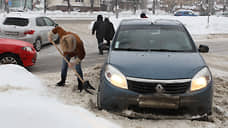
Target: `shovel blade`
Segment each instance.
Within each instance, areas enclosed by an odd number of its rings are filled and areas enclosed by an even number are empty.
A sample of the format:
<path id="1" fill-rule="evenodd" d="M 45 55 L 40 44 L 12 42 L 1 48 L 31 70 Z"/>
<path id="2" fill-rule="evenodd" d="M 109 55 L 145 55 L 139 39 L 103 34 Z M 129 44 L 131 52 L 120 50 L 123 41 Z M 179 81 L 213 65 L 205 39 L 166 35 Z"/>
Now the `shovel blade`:
<path id="1" fill-rule="evenodd" d="M 85 81 L 83 86 L 85 90 L 86 87 L 86 89 L 90 89 L 94 90 L 96 89 L 92 86 L 91 85 L 89 82 L 90 81 Z"/>
<path id="2" fill-rule="evenodd" d="M 85 81 L 83 84 L 83 89 L 88 93 L 92 95 L 94 94 L 87 89 L 90 89 L 94 90 L 96 89 L 92 86 L 91 85 L 89 82 L 90 81 Z"/>

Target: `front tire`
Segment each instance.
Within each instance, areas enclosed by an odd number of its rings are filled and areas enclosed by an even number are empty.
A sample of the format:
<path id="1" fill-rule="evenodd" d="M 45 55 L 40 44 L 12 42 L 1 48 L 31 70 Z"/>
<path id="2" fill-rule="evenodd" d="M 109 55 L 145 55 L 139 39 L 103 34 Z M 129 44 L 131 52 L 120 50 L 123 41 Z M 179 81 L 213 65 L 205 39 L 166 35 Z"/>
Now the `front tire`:
<path id="1" fill-rule="evenodd" d="M 34 44 L 33 43 L 35 50 L 36 48 L 36 50 L 38 53 L 41 49 L 42 45 L 42 41 L 39 39 L 38 38 Z"/>
<path id="2" fill-rule="evenodd" d="M 22 65 L 23 66 L 22 62 L 18 56 L 14 54 L 2 54 L 4 55 L 0 55 L 0 64 L 15 64 Z"/>
<path id="3" fill-rule="evenodd" d="M 98 110 L 102 110 L 103 109 L 101 101 L 102 98 L 101 89 L 100 90 L 101 86 L 100 85 L 98 90 L 97 97 L 97 106 Z"/>

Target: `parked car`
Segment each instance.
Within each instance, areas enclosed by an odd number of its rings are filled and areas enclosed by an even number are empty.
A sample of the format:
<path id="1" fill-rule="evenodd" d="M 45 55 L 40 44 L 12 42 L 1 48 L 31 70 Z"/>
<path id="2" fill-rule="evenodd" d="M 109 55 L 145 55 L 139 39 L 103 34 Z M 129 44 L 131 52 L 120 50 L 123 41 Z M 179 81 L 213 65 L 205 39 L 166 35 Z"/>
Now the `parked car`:
<path id="1" fill-rule="evenodd" d="M 106 61 L 101 72 L 99 90 L 98 88 L 97 102 L 98 108 L 107 110 L 120 112 L 124 110 L 133 110 L 137 112 L 140 110 L 152 110 L 149 112 L 159 112 L 155 110 L 172 110 L 171 112 L 175 111 L 179 114 L 195 115 L 199 115 L 203 116 L 212 114 L 213 81 L 209 68 L 200 54 L 200 52 L 208 52 L 209 50 L 208 46 L 202 45 L 198 48 L 196 46 L 192 38 L 186 28 L 181 22 L 173 20 L 156 20 L 153 22 L 143 19 L 136 19 L 122 21 L 115 35 Z"/>
<path id="2" fill-rule="evenodd" d="M 43 44 L 45 44 L 49 43 L 48 38 L 48 32 L 52 30 L 57 24 L 51 19 L 45 16 L 34 15 L 30 14 L 9 14 L 4 18 L 3 22 L 0 27 L 0 36 L 4 38 L 16 39 L 21 40 L 32 43 L 37 51 L 41 51 L 40 50 Z M 57 35 L 56 37 L 53 39 L 57 39 Z"/>
<path id="3" fill-rule="evenodd" d="M 174 16 L 197 16 L 193 11 L 189 10 L 178 10 L 180 11 L 176 11 L 174 14 Z"/>
<path id="4" fill-rule="evenodd" d="M 31 66 L 35 64 L 36 62 L 37 54 L 35 49 L 32 44 L 29 43 L 24 41 L 19 40 L 9 39 L 0 38 L 0 64 L 16 64 L 21 65 L 25 67 Z"/>
<path id="5" fill-rule="evenodd" d="M 215 15 L 217 16 L 221 16 L 228 17 L 228 11 L 224 11 L 226 12 L 220 12 Z"/>

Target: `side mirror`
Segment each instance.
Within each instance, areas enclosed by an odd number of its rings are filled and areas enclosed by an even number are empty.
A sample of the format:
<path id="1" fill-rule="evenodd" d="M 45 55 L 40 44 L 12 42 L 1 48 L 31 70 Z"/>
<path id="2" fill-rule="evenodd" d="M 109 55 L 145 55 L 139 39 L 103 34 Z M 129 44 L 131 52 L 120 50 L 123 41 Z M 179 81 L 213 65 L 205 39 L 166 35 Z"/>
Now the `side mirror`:
<path id="1" fill-rule="evenodd" d="M 53 25 L 56 27 L 59 25 L 56 23 Z"/>
<path id="2" fill-rule="evenodd" d="M 198 52 L 207 53 L 209 52 L 209 47 L 206 45 L 200 45 L 198 50 L 200 51 Z"/>

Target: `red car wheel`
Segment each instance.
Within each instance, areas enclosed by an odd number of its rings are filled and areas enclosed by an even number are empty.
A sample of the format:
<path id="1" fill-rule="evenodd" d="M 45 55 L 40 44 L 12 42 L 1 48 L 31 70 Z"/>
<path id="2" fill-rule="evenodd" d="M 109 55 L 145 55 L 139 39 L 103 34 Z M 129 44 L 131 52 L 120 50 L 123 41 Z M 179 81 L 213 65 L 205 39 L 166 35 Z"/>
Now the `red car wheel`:
<path id="1" fill-rule="evenodd" d="M 17 55 L 11 54 L 2 54 L 4 55 L 0 55 L 0 64 L 14 64 L 23 65 L 20 59 Z"/>

